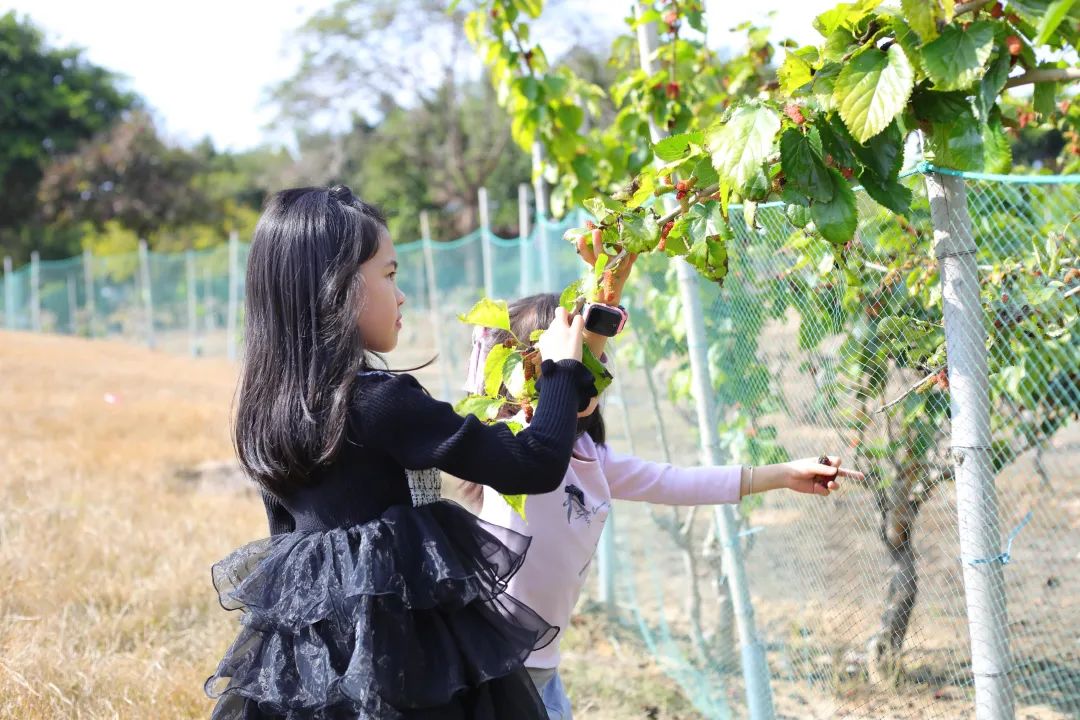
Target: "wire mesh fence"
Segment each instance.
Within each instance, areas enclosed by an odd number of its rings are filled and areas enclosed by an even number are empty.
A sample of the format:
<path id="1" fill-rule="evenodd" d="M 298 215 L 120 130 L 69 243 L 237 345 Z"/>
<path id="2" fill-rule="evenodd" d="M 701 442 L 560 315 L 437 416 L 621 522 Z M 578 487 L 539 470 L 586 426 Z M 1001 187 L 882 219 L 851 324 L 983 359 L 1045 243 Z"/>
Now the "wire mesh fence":
<path id="1" fill-rule="evenodd" d="M 1074 222 L 1080 205 L 1078 178 L 964 178 L 982 315 L 989 383 L 983 402 L 989 415 L 990 504 L 981 521 L 996 540 L 992 554 L 965 556 L 960 535 L 969 518 L 958 495 L 952 421 L 973 408 L 955 406 L 954 384 L 968 381 L 950 372 L 945 325 L 949 303 L 924 177 L 906 179 L 914 197 L 908 217 L 893 215 L 859 192 L 860 221 L 855 241 L 839 249 L 799 231 L 799 210 L 772 205 L 733 209 L 728 276 L 723 285 L 698 284 L 708 348 L 706 360 L 718 414 L 715 431 L 724 463 L 758 465 L 825 453 L 840 454 L 867 477 L 827 499 L 778 492 L 743 500 L 738 532 L 776 716 L 798 718 L 974 718 L 976 678 L 989 674 L 972 656 L 973 621 L 989 623 L 1008 641 L 1007 682 L 1019 717 L 1062 718 L 1080 715 L 1080 369 L 1076 320 L 1080 307 L 1080 254 Z M 730 582 L 713 508 L 677 509 L 619 502 L 600 565 L 613 576 L 614 596 L 607 598 L 615 620 L 635 629 L 662 668 L 676 678 L 706 718 L 748 717 Z M 173 255 L 149 253 L 43 262 L 5 272 L 0 299 L 7 328 L 146 341 L 165 351 L 227 356 L 240 340 L 246 245 L 236 242 L 210 250 Z M 501 238 L 483 229 L 454 241 L 400 243 L 399 276 L 405 294 L 407 361 L 440 358 L 422 377 L 434 394 L 453 401 L 461 397 L 471 331 L 455 319 L 491 287 L 498 298 L 561 288 L 581 274 L 580 260 L 561 236 L 582 218 L 563 222 L 544 221 L 519 238 Z M 639 259 L 626 299 L 632 321 L 611 352 L 617 379 L 602 404 L 612 445 L 643 457 L 692 466 L 700 458 L 684 319 L 674 268 L 664 257 Z M 990 573 L 1001 579 L 999 597 L 972 596 L 964 573 Z M 542 243 L 549 246 L 553 287 L 539 287 Z"/>

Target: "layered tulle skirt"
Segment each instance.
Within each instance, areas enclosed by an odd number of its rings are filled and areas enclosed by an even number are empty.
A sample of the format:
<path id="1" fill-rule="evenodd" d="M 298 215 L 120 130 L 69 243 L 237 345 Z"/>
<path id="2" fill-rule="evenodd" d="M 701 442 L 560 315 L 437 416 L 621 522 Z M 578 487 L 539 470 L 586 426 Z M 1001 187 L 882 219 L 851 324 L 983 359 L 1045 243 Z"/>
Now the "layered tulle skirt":
<path id="1" fill-rule="evenodd" d="M 449 500 L 416 507 L 395 505 L 377 519 L 354 527 L 279 535 L 242 546 L 213 567 L 213 580 L 224 608 L 242 610 L 242 630 L 205 686 L 208 694 L 218 699 L 213 719 L 284 718 L 294 720 L 471 718 L 478 720 L 547 718 L 543 706 L 522 666 L 527 655 L 553 640 L 558 630 L 504 592 L 508 579 L 521 567 L 530 539 L 513 531 L 486 523 Z"/>

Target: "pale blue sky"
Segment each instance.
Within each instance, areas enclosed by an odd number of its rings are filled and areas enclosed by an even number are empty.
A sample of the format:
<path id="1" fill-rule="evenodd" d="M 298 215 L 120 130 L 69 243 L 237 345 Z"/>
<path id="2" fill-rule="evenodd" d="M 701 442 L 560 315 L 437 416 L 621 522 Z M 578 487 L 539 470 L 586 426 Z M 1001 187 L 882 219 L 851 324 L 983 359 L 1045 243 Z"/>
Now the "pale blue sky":
<path id="1" fill-rule="evenodd" d="M 219 147 L 241 150 L 272 138 L 263 130 L 273 113 L 261 103 L 265 88 L 288 76 L 297 63 L 295 53 L 288 53 L 289 33 L 315 11 L 330 4 L 331 0 L 188 0 L 184 3 L 160 3 L 149 0 L 1 0 L 0 11 L 14 10 L 44 28 L 51 44 L 83 46 L 92 61 L 129 77 L 130 86 L 148 101 L 165 133 L 177 141 L 194 142 L 208 134 Z M 813 42 L 815 35 L 809 24 L 813 16 L 832 5 L 832 0 L 767 0 L 760 2 L 706 1 L 710 27 L 710 44 L 717 45 L 739 41 L 723 31 L 746 20 L 763 21 L 768 10 L 778 10 L 772 22 L 776 37 L 791 36 L 802 42 Z M 631 4 L 625 0 L 565 0 L 566 13 L 572 13 L 575 5 L 588 9 L 614 34 Z M 565 28 L 560 28 L 541 38 L 546 47 L 559 44 Z"/>

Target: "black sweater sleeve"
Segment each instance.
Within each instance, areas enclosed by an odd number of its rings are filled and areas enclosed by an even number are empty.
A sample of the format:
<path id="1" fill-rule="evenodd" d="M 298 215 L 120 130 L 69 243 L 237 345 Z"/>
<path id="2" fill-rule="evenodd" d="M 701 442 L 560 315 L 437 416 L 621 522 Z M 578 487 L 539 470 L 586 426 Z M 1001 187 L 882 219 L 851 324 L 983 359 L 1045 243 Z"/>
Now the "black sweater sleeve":
<path id="1" fill-rule="evenodd" d="M 262 499 L 266 511 L 270 533 L 272 535 L 294 532 L 296 526 L 294 518 L 278 499 L 265 490 L 261 490 Z"/>
<path id="2" fill-rule="evenodd" d="M 558 487 L 568 467 L 576 430 L 576 413 L 583 400 L 596 394 L 592 374 L 580 363 L 571 359 L 557 362 L 544 361 L 538 383 L 539 402 L 530 426 L 515 436 L 505 424 L 485 425 L 474 416 L 464 418 L 456 413 L 451 405 L 431 398 L 410 375 L 365 374 L 354 409 L 354 420 L 361 445 L 387 452 L 406 469 L 438 468 L 464 480 L 487 485 L 505 494 L 539 494 L 553 491 Z"/>

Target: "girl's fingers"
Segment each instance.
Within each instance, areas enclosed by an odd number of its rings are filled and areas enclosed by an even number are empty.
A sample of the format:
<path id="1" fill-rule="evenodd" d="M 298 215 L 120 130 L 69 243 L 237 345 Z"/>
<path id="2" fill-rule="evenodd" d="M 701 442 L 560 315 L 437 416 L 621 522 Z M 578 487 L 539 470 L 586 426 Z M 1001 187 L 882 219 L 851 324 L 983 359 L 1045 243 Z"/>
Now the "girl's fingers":
<path id="1" fill-rule="evenodd" d="M 592 245 L 586 234 L 582 234 L 578 238 L 576 242 L 577 251 L 584 261 L 591 266 L 595 266 L 598 256 L 593 252 Z"/>
<path id="2" fill-rule="evenodd" d="M 592 232 L 592 247 L 594 255 L 593 263 L 598 259 L 603 252 L 602 241 L 602 230 L 596 227 Z"/>

